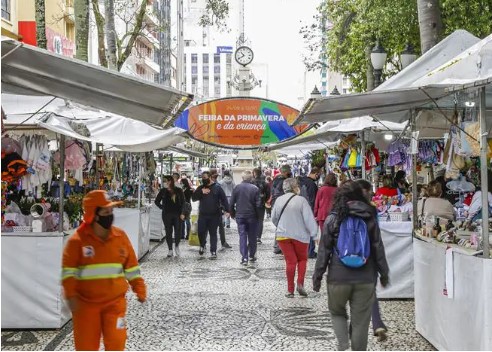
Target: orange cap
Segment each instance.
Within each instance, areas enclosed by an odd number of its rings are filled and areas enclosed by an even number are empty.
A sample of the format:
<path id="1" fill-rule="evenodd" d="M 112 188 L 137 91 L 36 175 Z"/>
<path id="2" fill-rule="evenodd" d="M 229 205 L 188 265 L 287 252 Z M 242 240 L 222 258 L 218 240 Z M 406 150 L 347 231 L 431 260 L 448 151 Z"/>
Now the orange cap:
<path id="1" fill-rule="evenodd" d="M 124 203 L 121 201 L 111 201 L 106 191 L 102 190 L 96 190 L 88 192 L 83 201 L 83 206 L 84 214 L 83 218 L 84 222 L 88 224 L 92 223 L 93 219 L 94 219 L 95 215 L 96 208 L 101 207 L 111 207 L 122 204 Z"/>

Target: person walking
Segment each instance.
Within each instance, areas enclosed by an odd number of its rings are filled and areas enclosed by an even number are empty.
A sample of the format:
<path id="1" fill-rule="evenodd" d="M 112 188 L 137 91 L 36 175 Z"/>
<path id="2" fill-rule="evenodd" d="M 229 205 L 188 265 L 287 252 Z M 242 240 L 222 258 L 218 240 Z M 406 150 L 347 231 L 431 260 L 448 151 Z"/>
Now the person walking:
<path id="1" fill-rule="evenodd" d="M 232 177 L 229 170 L 224 170 L 224 175 L 222 179 L 219 184 L 222 188 L 223 189 L 229 203 L 230 203 L 233 190 L 236 186 Z M 224 221 L 227 228 L 230 228 L 230 217 L 224 217 Z"/>
<path id="2" fill-rule="evenodd" d="M 333 202 L 337 188 L 337 178 L 335 174 L 329 173 L 325 178 L 323 186 L 319 190 L 316 197 L 314 209 L 314 214 L 319 225 L 321 231 L 323 231 L 323 227 L 325 220 L 328 216 L 331 211 L 333 204 Z"/>
<path id="3" fill-rule="evenodd" d="M 270 219 L 271 217 L 271 212 L 272 208 L 271 201 L 271 194 L 273 179 L 270 177 L 272 176 L 266 176 L 265 181 L 267 186 L 268 192 L 269 195 L 270 193 L 270 197 L 268 197 L 266 203 L 265 202 L 266 215 L 267 219 Z"/>
<path id="4" fill-rule="evenodd" d="M 290 165 L 286 164 L 280 168 L 280 173 L 273 179 L 270 200 L 271 207 L 274 207 L 276 201 L 280 196 L 284 195 L 283 184 L 284 180 L 292 177 L 292 173 Z M 282 252 L 276 240 L 274 242 L 274 248 L 273 252 L 276 254 L 281 254 Z"/>
<path id="5" fill-rule="evenodd" d="M 374 335 L 378 337 L 378 341 L 382 342 L 387 339 L 387 328 L 382 320 L 378 300 L 376 293 L 375 292 L 375 297 L 371 312 L 371 316 L 373 331 Z M 356 181 L 361 187 L 366 200 L 370 203 L 374 194 L 371 183 L 362 179 Z M 375 283 L 377 285 L 377 278 Z"/>
<path id="6" fill-rule="evenodd" d="M 185 220 L 187 211 L 185 197 L 182 189 L 175 186 L 173 176 L 165 176 L 164 179 L 163 187 L 158 194 L 155 200 L 155 204 L 162 210 L 162 217 L 164 224 L 166 236 L 166 240 L 169 251 L 167 257 L 173 257 L 173 229 L 174 231 L 174 235 L 175 249 L 174 254 L 179 257 L 180 253 L 179 245 L 181 240 L 183 221 Z"/>
<path id="7" fill-rule="evenodd" d="M 304 197 L 308 202 L 314 215 L 315 202 L 318 191 L 318 187 L 317 182 L 319 180 L 321 172 L 318 167 L 313 167 L 310 172 L 308 176 L 301 176 L 299 179 L 300 191 L 300 195 Z M 308 254 L 309 258 L 316 258 L 317 254 L 315 250 L 316 249 L 315 240 L 311 238 L 309 245 Z"/>
<path id="8" fill-rule="evenodd" d="M 320 246 L 313 276 L 313 290 L 319 292 L 322 279 L 328 267 L 327 283 L 328 295 L 328 305 L 332 318 L 333 326 L 339 345 L 339 350 L 367 350 L 368 330 L 371 315 L 371 311 L 375 297 L 375 281 L 379 272 L 380 282 L 384 287 L 389 283 L 389 270 L 377 220 L 377 216 L 375 208 L 369 204 L 361 188 L 356 182 L 346 181 L 337 190 L 332 211 L 324 225 Z M 360 230 L 360 246 L 368 242 L 369 253 L 358 253 L 349 257 L 362 259 L 362 254 L 366 255 L 364 264 L 359 267 L 350 267 L 346 257 L 340 257 L 339 246 L 344 246 L 356 233 L 350 231 L 351 225 L 356 225 L 352 229 Z M 346 306 L 349 302 L 351 315 L 350 320 L 351 334 L 349 335 L 348 317 Z"/>
<path id="9" fill-rule="evenodd" d="M 64 249 L 62 263 L 62 281 L 64 296 L 72 313 L 75 349 L 98 351 L 100 347 L 100 340 L 102 335 L 105 351 L 121 351 L 125 349 L 127 335 L 125 319 L 127 302 L 125 296 L 129 284 L 141 303 L 146 302 L 147 292 L 145 282 L 141 276 L 138 261 L 131 243 L 126 233 L 121 229 L 112 225 L 114 217 L 113 212 L 113 207 L 124 202 L 111 202 L 106 192 L 101 190 L 97 190 L 87 193 L 82 202 L 84 211 L 83 222 L 69 239 Z"/>
<path id="10" fill-rule="evenodd" d="M 263 227 L 266 209 L 265 206 L 266 201 L 270 198 L 270 188 L 267 184 L 263 176 L 260 168 L 255 168 L 253 171 L 253 179 L 252 183 L 259 189 L 260 197 L 260 207 L 258 210 L 258 215 L 257 238 L 257 243 L 262 243 L 261 239 L 263 231 Z"/>
<path id="11" fill-rule="evenodd" d="M 206 171 L 202 173 L 202 183 L 195 191 L 192 196 L 192 201 L 200 201 L 199 206 L 198 229 L 198 234 L 200 242 L 199 256 L 204 254 L 206 245 L 207 233 L 210 235 L 210 250 L 211 254 L 210 259 L 213 260 L 217 259 L 217 230 L 221 221 L 221 209 L 229 209 L 229 205 L 225 194 L 222 188 L 215 183 L 211 178 L 210 172 Z M 225 215 L 230 216 L 227 212 Z"/>
<path id="12" fill-rule="evenodd" d="M 231 216 L 237 221 L 240 243 L 240 251 L 242 256 L 241 265 L 248 265 L 248 257 L 250 262 L 256 262 L 257 238 L 258 216 L 261 206 L 260 190 L 252 183 L 253 175 L 250 171 L 244 171 L 242 175 L 243 182 L 235 187 L 231 196 L 230 211 Z"/>
<path id="13" fill-rule="evenodd" d="M 228 210 L 229 209 L 223 209 L 221 206 L 221 220 L 219 223 L 218 231 L 221 244 L 221 248 L 220 251 L 224 251 L 224 250 L 232 248 L 227 242 L 226 239 L 225 229 L 226 221 L 229 221 L 229 228 L 230 226 L 230 218 L 229 218 L 225 215 Z M 218 173 L 212 171 L 211 174 L 211 178 L 215 184 L 221 186 L 219 187 L 223 187 L 217 182 L 219 176 Z M 230 203 L 230 197 L 227 197 L 227 192 L 226 195 L 229 205 Z"/>
<path id="14" fill-rule="evenodd" d="M 185 219 L 183 223 L 182 230 L 182 239 L 188 240 L 191 229 L 191 213 L 192 209 L 191 202 L 191 198 L 193 193 L 193 189 L 189 180 L 186 175 L 182 175 L 182 177 L 180 181 L 183 192 L 185 199 L 186 204 L 185 205 Z"/>
<path id="15" fill-rule="evenodd" d="M 317 233 L 317 225 L 312 211 L 307 200 L 303 197 L 299 196 L 300 190 L 296 179 L 292 178 L 288 178 L 283 181 L 282 186 L 285 194 L 279 197 L 275 203 L 272 212 L 272 222 L 277 226 L 276 235 L 276 239 L 285 259 L 286 264 L 287 290 L 286 298 L 294 298 L 294 281 L 297 268 L 297 292 L 302 296 L 307 297 L 308 295 L 304 287 L 304 282 L 307 265 L 308 255 L 308 248 L 310 239 L 316 237 Z"/>

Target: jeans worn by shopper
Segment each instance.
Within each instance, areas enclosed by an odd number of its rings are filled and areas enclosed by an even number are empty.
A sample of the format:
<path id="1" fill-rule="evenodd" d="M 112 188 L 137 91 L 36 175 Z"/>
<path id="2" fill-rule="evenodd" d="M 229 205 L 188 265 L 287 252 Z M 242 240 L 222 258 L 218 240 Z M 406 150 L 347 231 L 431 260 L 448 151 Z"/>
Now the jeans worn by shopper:
<path id="1" fill-rule="evenodd" d="M 167 245 L 169 250 L 173 250 L 173 233 L 174 235 L 174 242 L 176 247 L 178 247 L 180 243 L 182 235 L 182 221 L 179 214 L 163 214 L 162 216 L 165 228 L 166 238 Z"/>
<path id="2" fill-rule="evenodd" d="M 308 258 L 308 243 L 304 243 L 293 239 L 278 240 L 278 244 L 284 255 L 286 266 L 286 271 L 288 291 L 290 293 L 294 293 L 295 287 L 294 283 L 296 270 L 297 268 L 297 284 L 304 287 L 304 282 Z"/>
<path id="3" fill-rule="evenodd" d="M 375 294 L 374 304 L 373 302 L 372 308 L 371 317 L 373 329 L 374 334 L 376 334 L 377 329 L 383 329 L 387 332 L 387 329 L 381 317 L 379 304 L 378 301 L 377 297 Z"/>
<path id="4" fill-rule="evenodd" d="M 237 218 L 236 220 L 238 227 L 239 236 L 240 244 L 240 250 L 242 257 L 242 261 L 248 261 L 248 258 L 254 258 L 256 254 L 257 246 L 257 241 L 256 243 L 257 236 L 257 232 L 258 220 L 253 217 L 251 218 Z"/>
<path id="5" fill-rule="evenodd" d="M 265 216 L 266 209 L 263 207 L 258 209 L 258 218 L 257 235 L 257 239 L 261 239 L 263 231 L 264 220 Z"/>
<path id="6" fill-rule="evenodd" d="M 198 234 L 201 247 L 205 247 L 208 233 L 210 236 L 210 252 L 215 254 L 217 250 L 217 232 L 219 225 L 221 221 L 221 217 L 219 214 L 215 215 L 202 215 L 200 214 L 198 218 Z"/>
<path id="7" fill-rule="evenodd" d="M 375 285 L 372 283 L 366 284 L 328 284 L 328 304 L 330 313 L 332 317 L 333 326 L 339 345 L 339 350 L 346 350 L 350 347 L 352 350 L 363 351 L 367 349 L 368 335 L 368 331 L 373 303 L 375 298 Z M 350 319 L 351 333 L 349 336 L 349 320 L 347 312 L 347 302 L 349 303 L 350 309 Z"/>

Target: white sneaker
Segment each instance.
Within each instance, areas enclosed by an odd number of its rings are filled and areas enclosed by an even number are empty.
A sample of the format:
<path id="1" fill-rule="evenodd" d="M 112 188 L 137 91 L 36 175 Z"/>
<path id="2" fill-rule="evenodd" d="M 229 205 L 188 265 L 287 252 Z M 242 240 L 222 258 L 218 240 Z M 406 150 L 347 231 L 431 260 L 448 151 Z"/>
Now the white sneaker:
<path id="1" fill-rule="evenodd" d="M 181 256 L 179 247 L 175 247 L 175 254 L 178 258 L 179 257 Z"/>
<path id="2" fill-rule="evenodd" d="M 168 253 L 167 257 L 173 257 L 173 250 L 172 249 L 168 251 Z"/>

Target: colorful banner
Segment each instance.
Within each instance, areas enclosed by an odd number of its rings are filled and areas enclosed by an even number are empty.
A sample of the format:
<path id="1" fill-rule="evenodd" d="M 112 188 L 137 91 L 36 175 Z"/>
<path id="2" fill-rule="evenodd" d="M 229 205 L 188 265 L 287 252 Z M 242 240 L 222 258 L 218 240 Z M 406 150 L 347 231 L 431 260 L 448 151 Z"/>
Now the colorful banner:
<path id="1" fill-rule="evenodd" d="M 203 142 L 227 147 L 248 148 L 255 148 L 262 145 L 283 141 L 294 137 L 306 131 L 310 125 L 289 126 L 298 117 L 299 111 L 283 104 L 268 100 L 256 98 L 227 98 L 207 102 L 190 108 L 183 112 L 176 121 L 175 126 L 185 129 L 194 138 Z"/>

